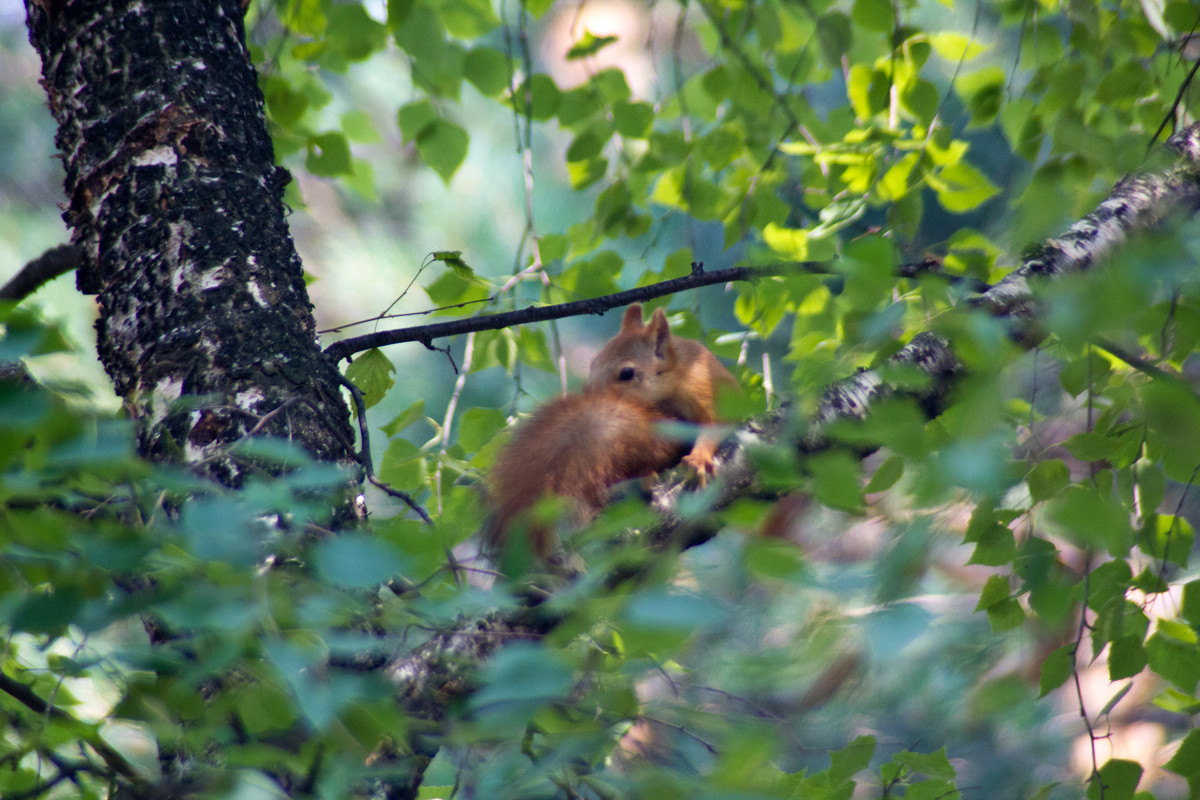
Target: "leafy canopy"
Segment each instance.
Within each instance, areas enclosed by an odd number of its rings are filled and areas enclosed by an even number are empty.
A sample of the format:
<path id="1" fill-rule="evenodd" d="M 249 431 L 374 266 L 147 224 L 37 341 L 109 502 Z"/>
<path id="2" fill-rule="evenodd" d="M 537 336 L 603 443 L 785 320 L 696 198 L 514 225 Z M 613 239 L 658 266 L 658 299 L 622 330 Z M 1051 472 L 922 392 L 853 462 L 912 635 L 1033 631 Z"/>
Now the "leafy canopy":
<path id="1" fill-rule="evenodd" d="M 616 534 L 651 521 L 640 501 L 619 502 L 567 545 L 583 554 L 589 575 L 546 601 L 565 620 L 546 638 L 506 645 L 473 673 L 470 699 L 446 710 L 443 749 L 425 773 L 420 796 L 437 798 L 466 783 L 481 797 L 843 797 L 868 793 L 942 799 L 974 785 L 1001 796 L 1168 796 L 1198 791 L 1200 607 L 1192 522 L 1200 448 L 1200 399 L 1189 377 L 1200 329 L 1195 226 L 1146 236 L 1100 267 L 1044 288 L 1039 305 L 1044 342 L 1032 352 L 1015 345 L 1001 322 L 962 308 L 973 282 L 992 283 L 1018 263 L 1020 251 L 1083 215 L 1144 157 L 1163 121 L 1195 116 L 1191 57 L 1173 44 L 1197 26 L 1194 4 L 777 0 L 605 5 L 631 27 L 605 27 L 583 7 L 473 0 L 392 0 L 376 3 L 286 0 L 252 6 L 249 21 L 272 133 L 281 163 L 333 181 L 361 204 L 395 188 L 367 154 L 374 146 L 437 177 L 426 197 L 469 195 L 468 164 L 498 141 L 516 154 L 487 168 L 521 188 L 506 201 L 524 212 L 525 233 L 500 262 L 446 240 L 413 280 L 442 313 L 580 299 L 687 274 L 693 261 L 778 265 L 774 275 L 698 299 L 663 300 L 679 333 L 703 339 L 734 368 L 747 393 L 742 415 L 791 399 L 799 427 L 827 384 L 884 359 L 917 332 L 931 328 L 950 340 L 968 372 L 935 420 L 903 398 L 880 404 L 866 422 L 832 430 L 844 447 L 803 460 L 783 442 L 750 453 L 763 490 L 714 514 L 699 494 L 683 510 L 718 523 L 723 535 L 685 554 L 653 554 Z M 279 442 L 238 445 L 263 476 L 235 495 L 134 458 L 130 427 L 79 408 L 68 392 L 0 383 L 0 544 L 3 554 L 3 674 L 65 713 L 50 714 L 1 686 L 0 795 L 18 796 L 63 775 L 63 758 L 91 765 L 72 774 L 87 797 L 105 794 L 105 740 L 143 774 L 155 775 L 157 751 L 221 752 L 209 775 L 212 796 L 264 794 L 277 774 L 313 775 L 313 793 L 335 798 L 411 767 L 385 758 L 411 728 L 387 679 L 353 665 L 402 655 L 490 609 L 513 609 L 522 593 L 503 581 L 480 589 L 446 558 L 477 531 L 482 515 L 473 483 L 491 462 L 514 407 L 494 400 L 497 374 L 544 398 L 564 350 L 561 330 L 482 331 L 456 347 L 459 387 L 448 404 L 452 373 L 395 367 L 401 350 L 362 354 L 347 373 L 365 393 L 373 435 L 385 434 L 378 477 L 429 507 L 431 527 L 380 500 L 366 530 L 333 538 L 323 531 L 346 477 Z M 0 357 L 34 360 L 63 343 L 52 325 L 21 309 L 4 308 Z M 1156 737 L 1179 749 L 1122 750 L 1120 731 L 1154 704 Z M 355 90 L 401 63 L 403 76 L 385 109 L 355 104 Z M 634 561 L 644 578 L 613 592 L 598 576 Z M 1070 766 L 1070 737 L 1083 740 L 1087 764 Z M 901 272 L 932 253 L 940 269 Z M 538 210 L 544 196 L 579 214 Z M 1098 674 L 1100 694 L 1074 691 Z M 140 620 L 162 633 L 152 646 Z"/>

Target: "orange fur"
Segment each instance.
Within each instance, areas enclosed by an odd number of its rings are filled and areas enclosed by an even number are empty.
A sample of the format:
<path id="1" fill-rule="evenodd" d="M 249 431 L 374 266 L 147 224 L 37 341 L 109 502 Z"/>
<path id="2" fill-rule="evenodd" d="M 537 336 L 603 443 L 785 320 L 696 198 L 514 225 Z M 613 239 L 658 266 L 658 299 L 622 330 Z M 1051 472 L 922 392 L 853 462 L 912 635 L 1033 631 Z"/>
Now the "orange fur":
<path id="1" fill-rule="evenodd" d="M 672 336 L 664 311 L 657 308 L 648 324 L 643 324 L 641 304 L 633 304 L 626 309 L 619 332 L 602 348 L 593 361 L 586 391 L 607 388 L 615 389 L 627 396 L 637 397 L 657 410 L 664 418 L 705 425 L 717 422 L 716 397 L 719 385 L 737 389 L 736 380 L 711 352 L 698 341 Z M 714 470 L 714 458 L 720 439 L 702 431 L 691 451 L 683 460 L 695 470 L 702 484 Z"/>
<path id="2" fill-rule="evenodd" d="M 574 500 L 574 523 L 584 524 L 606 504 L 610 487 L 622 481 L 648 475 L 677 463 L 684 447 L 678 442 L 660 436 L 654 426 L 662 417 L 635 399 L 607 391 L 562 396 L 547 403 L 518 428 L 503 449 L 490 473 L 488 490 L 493 510 L 487 537 L 489 546 L 501 545 L 514 521 L 549 492 Z M 530 549 L 539 556 L 548 556 L 553 545 L 553 532 L 544 526 L 530 523 L 528 529 Z"/>
<path id="3" fill-rule="evenodd" d="M 496 460 L 486 482 L 492 513 L 484 536 L 487 547 L 500 547 L 516 522 L 546 494 L 556 494 L 572 501 L 576 524 L 583 524 L 606 504 L 611 486 L 626 480 L 646 476 L 685 460 L 702 479 L 713 471 L 713 457 L 720 440 L 702 433 L 688 453 L 686 444 L 662 435 L 656 424 L 670 420 L 708 424 L 716 421 L 715 396 L 718 383 L 736 387 L 736 380 L 701 343 L 671 336 L 664 312 L 656 310 L 649 324 L 643 324 L 640 303 L 627 309 L 619 331 L 601 350 L 592 363 L 590 378 L 582 393 L 560 397 L 541 406 L 529 420 L 519 426 Z M 541 558 L 549 555 L 553 544 L 553 530 L 527 521 L 530 549 Z"/>

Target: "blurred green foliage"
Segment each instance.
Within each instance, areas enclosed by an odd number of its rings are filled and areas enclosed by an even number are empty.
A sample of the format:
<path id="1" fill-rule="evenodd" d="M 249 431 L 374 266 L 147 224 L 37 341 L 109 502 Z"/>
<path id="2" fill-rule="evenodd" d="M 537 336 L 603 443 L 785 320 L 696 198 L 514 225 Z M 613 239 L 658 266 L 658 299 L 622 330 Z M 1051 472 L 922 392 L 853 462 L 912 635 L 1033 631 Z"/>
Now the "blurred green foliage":
<path id="1" fill-rule="evenodd" d="M 252 4 L 247 24 L 280 162 L 334 183 L 341 208 L 423 223 L 387 239 L 416 289 L 400 304 L 461 314 L 589 297 L 729 263 L 821 262 L 825 275 L 782 266 L 775 277 L 664 301 L 674 328 L 723 356 L 746 389 L 746 414 L 791 399 L 798 429 L 828 383 L 882 361 L 919 330 L 949 337 L 969 372 L 935 420 L 903 398 L 879 406 L 867 422 L 834 427 L 835 450 L 803 461 L 786 446 L 759 445 L 748 454 L 765 487 L 786 497 L 747 497 L 714 514 L 704 493 L 687 499 L 685 513 L 718 521 L 722 535 L 685 553 L 651 553 L 622 531 L 647 529 L 651 517 L 637 498 L 616 503 L 569 542 L 589 571 L 545 601 L 566 619 L 545 639 L 509 644 L 478 668 L 468 701 L 449 707 L 420 796 L 447 797 L 456 785 L 480 797 L 954 797 L 1186 797 L 1199 790 L 1200 587 L 1193 553 L 1200 424 L 1193 352 L 1200 337 L 1196 224 L 1146 235 L 1103 265 L 1040 290 L 1044 345 L 1029 353 L 1012 344 L 1003 323 L 962 310 L 964 278 L 993 283 L 1018 262 L 1020 249 L 1061 231 L 1142 161 L 1162 120 L 1193 118 L 1198 98 L 1177 42 L 1198 24 L 1194 3 L 853 0 L 604 4 L 608 18 L 547 2 L 282 0 Z M 12 683 L 0 688 L 0 796 L 20 796 L 56 779 L 81 796 L 106 796 L 106 745 L 152 781 L 175 752 L 202 753 L 185 775 L 211 797 L 274 797 L 273 775 L 311 776 L 311 795 L 344 798 L 411 767 L 384 757 L 413 727 L 393 699 L 397 687 L 361 662 L 398 657 L 490 610 L 517 607 L 528 586 L 463 578 L 483 512 L 474 486 L 516 414 L 555 392 L 578 329 L 566 326 L 481 333 L 452 347 L 455 368 L 392 350 L 361 354 L 347 372 L 366 394 L 380 477 L 427 507 L 435 522 L 425 526 L 380 495 L 363 530 L 336 536 L 327 528 L 349 478 L 280 442 L 242 442 L 236 452 L 263 472 L 236 494 L 136 458 L 132 429 L 65 382 L 0 381 L 0 666 L 4 675 L 64 713 L 35 709 Z M 0 308 L 0 360 L 40 367 L 73 346 L 60 325 L 22 306 Z M 942 268 L 902 278 L 896 268 L 932 254 Z M 615 590 L 600 577 L 633 564 L 642 577 Z M 318 282 L 366 283 L 352 265 L 326 271 Z M 316 190 L 290 198 L 317 218 L 329 210 Z M 401 291 L 366 287 L 379 308 Z M 597 339 L 616 328 L 610 317 L 590 325 Z M 482 200 L 482 222 L 455 212 Z M 1152 742 L 1135 750 L 1125 734 L 1136 729 Z M 437 215 L 405 211 L 428 200 Z"/>

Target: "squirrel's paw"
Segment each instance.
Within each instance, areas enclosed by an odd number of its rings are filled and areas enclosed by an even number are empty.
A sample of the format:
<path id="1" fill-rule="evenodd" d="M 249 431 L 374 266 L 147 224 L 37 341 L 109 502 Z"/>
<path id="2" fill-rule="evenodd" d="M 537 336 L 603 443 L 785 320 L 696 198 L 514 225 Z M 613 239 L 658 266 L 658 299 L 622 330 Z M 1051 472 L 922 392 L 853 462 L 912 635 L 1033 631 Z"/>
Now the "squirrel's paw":
<path id="1" fill-rule="evenodd" d="M 701 488 L 705 488 L 708 477 L 715 474 L 715 458 L 716 444 L 702 441 L 698 441 L 691 451 L 681 460 L 695 471 L 697 479 Z"/>

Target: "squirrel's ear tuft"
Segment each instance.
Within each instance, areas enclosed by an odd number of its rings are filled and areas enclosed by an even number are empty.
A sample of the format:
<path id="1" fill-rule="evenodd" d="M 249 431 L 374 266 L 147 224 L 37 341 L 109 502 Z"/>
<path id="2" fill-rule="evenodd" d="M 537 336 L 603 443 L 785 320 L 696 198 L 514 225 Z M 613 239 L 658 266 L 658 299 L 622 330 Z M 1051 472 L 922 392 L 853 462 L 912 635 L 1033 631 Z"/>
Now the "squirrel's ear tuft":
<path id="1" fill-rule="evenodd" d="M 647 327 L 653 336 L 655 344 L 656 355 L 661 358 L 665 357 L 671 337 L 670 328 L 666 315 L 662 308 L 655 310 Z"/>
<path id="2" fill-rule="evenodd" d="M 627 307 L 622 320 L 620 328 L 622 332 L 629 331 L 640 330 L 644 327 L 642 319 L 642 305 L 639 303 L 633 303 Z"/>

